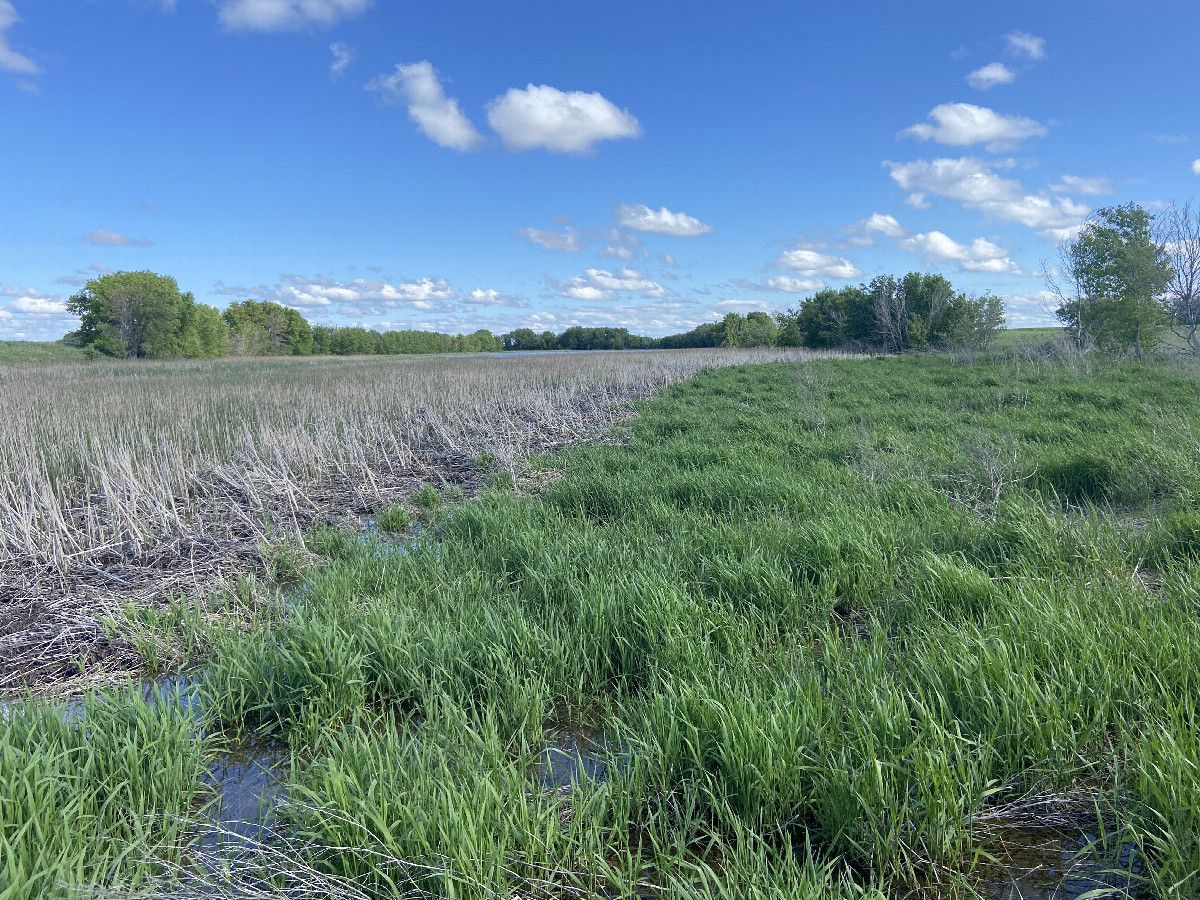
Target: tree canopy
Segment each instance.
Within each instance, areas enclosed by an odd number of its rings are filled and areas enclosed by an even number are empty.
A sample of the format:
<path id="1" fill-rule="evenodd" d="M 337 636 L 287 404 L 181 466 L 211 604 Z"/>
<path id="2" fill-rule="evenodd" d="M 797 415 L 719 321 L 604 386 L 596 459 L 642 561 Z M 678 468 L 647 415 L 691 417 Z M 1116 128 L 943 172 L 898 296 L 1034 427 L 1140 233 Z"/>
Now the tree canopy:
<path id="1" fill-rule="evenodd" d="M 146 271 L 111 273 L 89 281 L 67 303 L 68 310 L 81 317 L 80 328 L 68 336 L 71 343 L 104 355 L 122 358 L 217 357 L 229 351 L 228 330 L 216 309 L 195 302 L 191 293 L 181 293 L 175 279 Z"/>
<path id="2" fill-rule="evenodd" d="M 1061 266 L 1072 287 L 1066 292 L 1051 278 L 1051 286 L 1059 292 L 1060 303 L 1055 315 L 1078 340 L 1092 342 L 1104 349 L 1144 351 L 1153 347 L 1168 323 L 1161 296 L 1174 276 L 1165 248 L 1152 238 L 1152 216 L 1136 203 L 1098 209 L 1085 222 L 1077 237 L 1064 243 L 1060 251 Z"/>
<path id="3" fill-rule="evenodd" d="M 313 333 L 310 325 L 296 310 L 270 301 L 244 300 L 230 304 L 222 315 L 230 330 L 231 352 L 235 355 L 311 355 L 313 351 Z"/>

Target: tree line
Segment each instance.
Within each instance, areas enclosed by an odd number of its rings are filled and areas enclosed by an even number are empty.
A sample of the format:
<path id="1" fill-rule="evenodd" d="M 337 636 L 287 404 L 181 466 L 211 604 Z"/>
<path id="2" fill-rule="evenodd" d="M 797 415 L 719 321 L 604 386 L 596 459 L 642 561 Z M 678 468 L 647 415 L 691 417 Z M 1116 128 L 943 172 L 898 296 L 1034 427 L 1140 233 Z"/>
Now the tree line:
<path id="1" fill-rule="evenodd" d="M 366 328 L 312 325 L 296 310 L 270 301 L 242 300 L 222 311 L 195 301 L 192 293 L 180 291 L 175 279 L 146 271 L 111 273 L 91 280 L 67 302 L 69 311 L 80 316 L 80 327 L 63 340 L 98 355 L 121 358 L 423 354 L 550 350 L 617 350 L 665 348 L 794 346 L 892 351 L 944 348 L 958 343 L 984 347 L 1004 323 L 1003 304 L 991 294 L 976 299 L 955 291 L 944 276 L 912 273 L 902 277 L 882 276 L 863 286 L 821 290 L 799 306 L 773 316 L 764 312 L 732 313 L 685 333 L 656 338 L 632 334 L 626 328 L 573 326 L 558 334 L 522 328 L 498 336 L 485 329 L 454 335 L 421 330 L 378 331 Z"/>

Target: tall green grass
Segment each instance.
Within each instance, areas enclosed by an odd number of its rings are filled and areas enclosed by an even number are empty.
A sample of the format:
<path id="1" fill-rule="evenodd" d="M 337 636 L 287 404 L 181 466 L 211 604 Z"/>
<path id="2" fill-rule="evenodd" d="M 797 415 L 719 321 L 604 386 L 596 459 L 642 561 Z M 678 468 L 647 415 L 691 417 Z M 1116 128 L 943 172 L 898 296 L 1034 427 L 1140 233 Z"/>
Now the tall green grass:
<path id="1" fill-rule="evenodd" d="M 89 698 L 71 708 L 36 700 L 5 709 L 0 716 L 0 897 L 11 900 L 78 895 L 96 886 L 132 887 L 159 873 L 155 860 L 177 860 L 189 840 L 185 822 L 202 798 L 207 742 L 198 735 L 195 722 L 176 698 L 134 694 Z"/>
<path id="2" fill-rule="evenodd" d="M 1085 786 L 1145 850 L 1162 896 L 1192 896 L 1200 864 L 1191 814 L 1176 811 L 1196 793 L 1195 697 L 1200 686 L 1200 631 L 1194 579 L 1197 467 L 1190 423 L 1200 411 L 1198 386 L 1154 365 L 1109 365 L 1081 374 L 1052 361 L 1018 359 L 970 368 L 923 358 L 835 364 L 816 380 L 785 364 L 705 373 L 644 407 L 625 445 L 575 449 L 546 462 L 563 475 L 536 500 L 498 492 L 456 508 L 436 529 L 402 550 L 331 531 L 311 543 L 333 562 L 314 577 L 294 614 L 269 636 L 230 639 L 214 653 L 207 686 L 223 721 L 287 733 L 324 760 L 299 772 L 294 790 L 311 808 L 295 822 L 314 844 L 355 846 L 348 828 L 365 828 L 399 858 L 427 861 L 438 893 L 478 897 L 517 889 L 536 870 L 619 893 L 644 880 L 668 891 L 737 894 L 748 884 L 769 884 L 784 860 L 797 860 L 796 879 L 832 890 L 915 887 L 946 871 L 964 874 L 987 835 L 974 821 L 1029 793 L 1052 794 Z M 606 735 L 608 779 L 576 787 L 570 828 L 558 830 L 532 764 L 547 724 L 586 720 Z M 366 709 L 395 717 L 384 737 L 354 730 Z M 352 870 L 354 855 L 332 855 L 322 863 Z"/>
<path id="3" fill-rule="evenodd" d="M 1036 798 L 1083 798 L 1074 811 L 1103 819 L 1108 841 L 1137 845 L 1152 894 L 1187 899 L 1200 893 L 1198 695 L 1200 691 L 1198 385 L 1155 364 L 1076 364 L 1021 356 L 970 368 L 927 357 L 706 371 L 644 406 L 619 445 L 579 447 L 539 461 L 554 477 L 537 498 L 499 489 L 435 513 L 412 543 L 324 530 L 307 543 L 325 558 L 271 631 L 214 631 L 198 641 L 212 653 L 201 687 L 212 724 L 280 735 L 294 752 L 282 823 L 311 866 L 387 897 L 606 896 L 879 898 L 926 890 L 971 897 L 972 870 L 995 830 Z M 545 757 L 565 730 L 594 745 L 597 764 L 568 785 L 547 784 Z"/>

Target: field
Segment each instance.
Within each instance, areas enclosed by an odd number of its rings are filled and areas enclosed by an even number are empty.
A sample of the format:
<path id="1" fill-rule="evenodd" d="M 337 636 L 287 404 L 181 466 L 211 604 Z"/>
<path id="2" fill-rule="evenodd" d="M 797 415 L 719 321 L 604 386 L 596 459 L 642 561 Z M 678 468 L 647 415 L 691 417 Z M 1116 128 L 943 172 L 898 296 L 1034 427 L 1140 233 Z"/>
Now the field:
<path id="1" fill-rule="evenodd" d="M 187 692 L 108 689 L 68 708 L 28 699 L 0 720 L 0 896 L 25 898 L 97 883 L 122 896 L 847 898 L 998 897 L 1040 846 L 1096 895 L 1192 898 L 1200 894 L 1200 618 L 1200 382 L 1165 365 L 1018 353 L 968 366 L 941 357 L 791 361 L 711 370 L 650 356 L 638 387 L 606 390 L 621 401 L 659 391 L 633 418 L 608 412 L 574 434 L 616 433 L 604 443 L 532 437 L 563 414 L 549 412 L 493 452 L 522 464 L 493 467 L 468 498 L 426 488 L 364 530 L 296 521 L 307 550 L 280 594 L 243 580 L 209 601 L 118 609 L 108 627 L 150 666 L 174 667 L 180 646 L 202 661 Z M 265 840 L 197 848 L 189 820 L 215 813 L 214 773 L 232 749 L 267 741 L 281 786 Z M 462 386 L 457 403 L 500 403 L 506 386 L 536 370 L 514 361 L 483 401 Z M 482 454 L 469 424 L 435 446 Z M 591 357 L 573 357 L 545 376 L 570 380 Z M 242 445 L 198 438 L 199 457 Z M 317 410 L 348 417 L 350 391 Z M 364 418 L 394 387 L 357 406 Z M 279 418 L 257 434 L 291 433 Z M 285 443 L 282 468 L 301 455 Z M 294 433 L 324 433 L 314 420 Z"/>
<path id="2" fill-rule="evenodd" d="M 80 361 L 88 359 L 88 354 L 82 349 L 68 346 L 59 341 L 0 341 L 0 365 L 42 364 L 46 363 Z"/>
<path id="3" fill-rule="evenodd" d="M 270 547 L 303 546 L 305 532 L 319 524 L 342 523 L 357 527 L 380 511 L 405 505 L 426 482 L 445 492 L 464 496 L 502 472 L 519 478 L 524 457 L 598 435 L 630 412 L 629 403 L 705 367 L 757 360 L 812 357 L 802 351 L 734 351 L 483 357 L 311 358 L 151 362 L 99 361 L 54 365 L 0 365 L 0 597 L 0 690 L 76 681 L 99 663 L 137 665 L 136 656 L 109 641 L 99 621 L 116 603 L 159 604 L 171 597 L 200 598 L 239 572 L 271 570 Z"/>

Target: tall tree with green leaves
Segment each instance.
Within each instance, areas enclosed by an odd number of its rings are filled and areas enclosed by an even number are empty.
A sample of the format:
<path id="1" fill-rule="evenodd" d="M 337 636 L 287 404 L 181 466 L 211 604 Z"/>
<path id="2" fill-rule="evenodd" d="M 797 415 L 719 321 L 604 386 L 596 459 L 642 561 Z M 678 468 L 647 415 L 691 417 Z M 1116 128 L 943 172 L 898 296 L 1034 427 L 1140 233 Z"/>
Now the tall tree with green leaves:
<path id="1" fill-rule="evenodd" d="M 1103 349 L 1141 353 L 1154 347 L 1166 326 L 1168 319 L 1161 298 L 1172 277 L 1173 269 L 1163 247 L 1154 240 L 1152 233 L 1153 217 L 1135 202 L 1119 206 L 1101 208 L 1087 218 L 1077 237 L 1065 243 L 1060 251 L 1063 274 L 1069 280 L 1070 290 L 1065 290 L 1056 278 L 1047 279 L 1051 288 L 1061 300 L 1055 314 L 1078 342 L 1093 342 Z"/>
<path id="2" fill-rule="evenodd" d="M 68 310 L 81 318 L 79 329 L 68 336 L 71 343 L 117 358 L 168 358 L 184 356 L 221 356 L 228 348 L 227 333 L 212 320 L 216 310 L 196 303 L 191 293 L 181 293 L 175 279 L 146 271 L 111 273 L 92 280 L 68 300 Z"/>
<path id="3" fill-rule="evenodd" d="M 305 356 L 313 354 L 313 333 L 310 325 L 296 310 L 271 301 L 244 300 L 230 304 L 222 315 L 231 330 L 231 351 L 237 355 L 255 356 L 266 355 L 290 355 Z"/>

